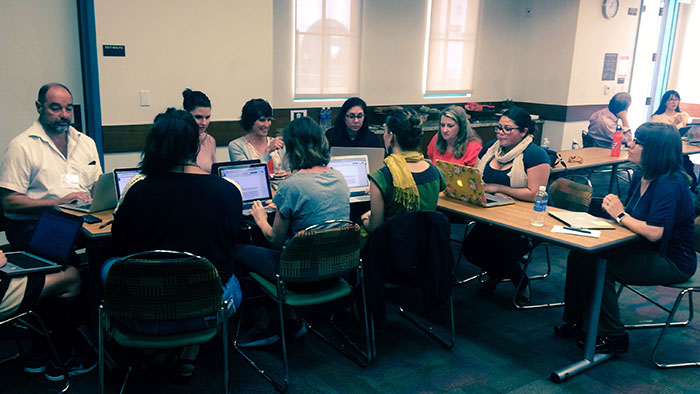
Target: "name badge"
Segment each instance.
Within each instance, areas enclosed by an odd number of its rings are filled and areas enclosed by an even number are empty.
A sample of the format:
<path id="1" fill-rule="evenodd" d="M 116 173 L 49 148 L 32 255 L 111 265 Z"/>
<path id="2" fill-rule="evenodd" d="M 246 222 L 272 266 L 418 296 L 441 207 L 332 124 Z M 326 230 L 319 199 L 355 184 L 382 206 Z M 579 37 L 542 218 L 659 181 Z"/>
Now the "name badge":
<path id="1" fill-rule="evenodd" d="M 65 174 L 61 174 L 61 187 L 67 189 L 80 189 L 80 183 L 79 176 L 76 174 L 67 173 Z"/>

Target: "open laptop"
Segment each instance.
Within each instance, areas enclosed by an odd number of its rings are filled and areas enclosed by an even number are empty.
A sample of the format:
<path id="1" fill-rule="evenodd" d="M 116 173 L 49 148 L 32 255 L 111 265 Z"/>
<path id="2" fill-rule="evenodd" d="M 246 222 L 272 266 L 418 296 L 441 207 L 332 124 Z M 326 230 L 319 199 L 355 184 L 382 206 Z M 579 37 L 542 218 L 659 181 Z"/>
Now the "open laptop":
<path id="1" fill-rule="evenodd" d="M 689 144 L 694 145 L 700 145 L 700 123 L 690 123 L 685 126 L 679 130 L 679 132 L 683 138 L 683 136 L 687 137 Z"/>
<path id="2" fill-rule="evenodd" d="M 385 149 L 373 147 L 331 147 L 331 157 L 340 156 L 347 156 L 368 155 L 369 171 L 373 172 L 384 167 Z"/>
<path id="3" fill-rule="evenodd" d="M 74 243 L 83 224 L 82 217 L 51 209 L 42 212 L 30 242 L 28 251 L 6 252 L 7 262 L 0 270 L 9 276 L 26 275 L 31 273 L 59 271 L 61 267 L 69 262 Z"/>
<path id="4" fill-rule="evenodd" d="M 369 189 L 368 166 L 368 159 L 367 155 L 356 155 L 352 156 L 340 156 L 332 157 L 327 166 L 341 172 L 345 179 L 350 193 L 350 203 L 362 202 L 370 200 Z"/>
<path id="5" fill-rule="evenodd" d="M 495 195 L 490 193 L 486 193 L 484 189 L 484 183 L 480 171 L 476 168 L 448 162 L 436 160 L 435 165 L 442 170 L 445 175 L 446 183 L 445 196 L 464 202 L 485 207 L 490 207 L 513 204 L 514 200 Z"/>
<path id="6" fill-rule="evenodd" d="M 111 172 L 101 174 L 92 191 L 92 199 L 90 202 L 82 201 L 76 201 L 69 203 L 60 205 L 60 207 L 77 211 L 88 213 L 92 213 L 115 208 L 117 204 L 117 198 L 114 181 L 114 174 Z"/>
<path id="7" fill-rule="evenodd" d="M 119 169 L 113 169 L 114 179 L 114 185 L 116 192 L 116 197 L 117 201 L 121 198 L 126 186 L 133 177 L 141 173 L 140 168 L 123 168 Z"/>
<path id="8" fill-rule="evenodd" d="M 243 205 L 243 210 L 242 214 L 245 216 L 251 216 L 250 209 L 255 201 L 261 201 L 262 204 L 267 200 L 271 199 L 270 177 L 269 176 L 267 164 L 256 161 L 251 163 L 234 163 L 230 165 L 219 166 L 217 170 L 219 176 L 236 182 L 240 187 L 242 195 Z M 265 210 L 269 212 L 273 210 L 269 209 Z"/>

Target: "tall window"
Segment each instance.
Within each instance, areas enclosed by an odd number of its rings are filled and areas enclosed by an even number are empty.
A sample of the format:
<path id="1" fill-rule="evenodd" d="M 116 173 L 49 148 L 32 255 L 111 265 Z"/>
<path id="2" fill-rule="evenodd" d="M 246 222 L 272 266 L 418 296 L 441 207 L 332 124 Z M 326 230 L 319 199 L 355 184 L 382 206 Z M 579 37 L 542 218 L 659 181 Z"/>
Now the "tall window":
<path id="1" fill-rule="evenodd" d="M 360 38 L 361 0 L 295 0 L 295 44 L 294 94 L 296 98 L 347 97 L 358 94 L 359 88 Z"/>
<path id="2" fill-rule="evenodd" d="M 476 48 L 479 6 L 479 0 L 431 0 L 429 4 L 430 13 L 427 43 L 427 53 L 425 77 L 425 95 L 467 94 L 472 92 Z"/>

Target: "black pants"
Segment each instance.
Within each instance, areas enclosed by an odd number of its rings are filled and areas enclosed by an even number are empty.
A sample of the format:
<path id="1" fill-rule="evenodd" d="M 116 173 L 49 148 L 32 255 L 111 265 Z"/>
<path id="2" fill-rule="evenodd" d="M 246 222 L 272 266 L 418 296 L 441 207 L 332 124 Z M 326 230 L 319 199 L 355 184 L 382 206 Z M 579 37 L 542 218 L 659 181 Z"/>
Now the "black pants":
<path id="1" fill-rule="evenodd" d="M 521 259 L 528 252 L 530 243 L 524 236 L 481 223 L 476 225 L 466 238 L 462 248 L 463 255 L 472 263 L 486 270 L 490 276 L 510 279 L 514 285 L 518 285 L 522 272 Z"/>

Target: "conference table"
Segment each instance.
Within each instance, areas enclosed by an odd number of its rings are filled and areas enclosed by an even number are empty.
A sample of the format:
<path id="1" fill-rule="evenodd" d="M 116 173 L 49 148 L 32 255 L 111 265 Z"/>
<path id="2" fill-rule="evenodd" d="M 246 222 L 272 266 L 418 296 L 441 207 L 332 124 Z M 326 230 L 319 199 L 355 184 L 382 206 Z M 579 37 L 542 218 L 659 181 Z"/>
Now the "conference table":
<path id="1" fill-rule="evenodd" d="M 551 168 L 551 174 L 555 176 L 570 171 L 578 171 L 593 170 L 602 167 L 612 166 L 608 193 L 611 193 L 617 186 L 618 179 L 617 172 L 620 164 L 628 162 L 628 153 L 626 148 L 621 150 L 618 157 L 611 156 L 611 148 L 589 147 L 586 148 L 567 150 L 559 152 L 561 161 Z M 700 153 L 700 146 L 692 145 L 686 141 L 682 141 L 682 154 L 689 155 Z"/>
<path id="2" fill-rule="evenodd" d="M 544 226 L 536 227 L 531 225 L 533 203 L 518 201 L 509 205 L 488 208 L 467 204 L 441 195 L 438 202 L 438 209 L 451 212 L 477 222 L 490 224 L 503 229 L 520 233 L 536 239 L 577 251 L 596 255 L 596 269 L 593 295 L 586 333 L 583 359 L 551 373 L 550 378 L 555 382 L 561 382 L 613 357 L 613 354 L 595 354 L 595 347 L 606 267 L 607 261 L 602 257 L 602 253 L 628 244 L 638 239 L 638 235 L 622 226 L 613 223 L 614 230 L 602 230 L 599 238 L 586 237 L 582 236 L 552 232 L 553 225 L 558 225 L 562 224 L 552 217 L 546 217 Z M 565 211 L 552 207 L 547 207 L 548 211 Z"/>

